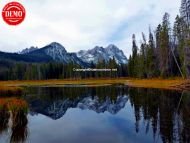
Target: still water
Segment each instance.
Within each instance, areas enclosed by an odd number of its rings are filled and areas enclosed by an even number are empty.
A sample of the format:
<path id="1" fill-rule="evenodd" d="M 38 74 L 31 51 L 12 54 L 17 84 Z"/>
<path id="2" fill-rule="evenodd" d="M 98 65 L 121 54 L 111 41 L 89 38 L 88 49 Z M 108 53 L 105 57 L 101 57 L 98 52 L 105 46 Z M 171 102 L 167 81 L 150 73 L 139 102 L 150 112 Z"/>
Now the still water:
<path id="1" fill-rule="evenodd" d="M 24 120 L 14 131 L 10 124 L 10 123 L 5 127 L 0 127 L 0 143 L 18 142 L 41 143 L 151 143 L 190 142 L 190 92 L 180 92 L 165 90 L 135 88 L 131 88 L 121 85 L 116 85 L 100 87 L 74 86 L 56 87 L 38 87 L 26 88 L 24 95 L 21 97 L 29 104 L 29 112 L 25 117 L 21 117 L 21 121 Z M 4 120 L 0 116 L 0 122 L 4 122 Z"/>

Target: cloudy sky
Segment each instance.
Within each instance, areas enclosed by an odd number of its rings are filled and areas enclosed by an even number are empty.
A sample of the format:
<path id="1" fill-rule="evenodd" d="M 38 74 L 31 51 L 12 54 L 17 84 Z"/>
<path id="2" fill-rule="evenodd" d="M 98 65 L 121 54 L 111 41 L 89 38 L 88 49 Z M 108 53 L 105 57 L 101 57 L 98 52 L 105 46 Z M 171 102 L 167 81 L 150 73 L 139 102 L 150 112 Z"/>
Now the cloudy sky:
<path id="1" fill-rule="evenodd" d="M 153 30 L 161 21 L 164 13 L 169 12 L 171 16 L 171 21 L 173 21 L 175 17 L 179 12 L 180 2 L 182 0 L 30 0 L 32 1 L 16 0 L 23 4 L 26 10 L 26 18 L 24 22 L 17 26 L 9 26 L 0 18 L 0 51 L 12 52 L 16 52 L 28 47 L 33 46 L 42 47 L 54 41 L 61 43 L 69 52 L 75 52 L 84 49 L 90 49 L 97 45 L 102 46 L 106 46 L 110 44 L 114 44 L 124 51 L 127 56 L 131 53 L 131 37 L 134 32 L 137 36 L 137 42 L 140 42 L 141 36 L 140 38 L 141 32 L 148 33 L 148 27 L 151 26 Z M 0 9 L 2 10 L 4 5 L 10 1 L 4 0 L 0 2 Z"/>

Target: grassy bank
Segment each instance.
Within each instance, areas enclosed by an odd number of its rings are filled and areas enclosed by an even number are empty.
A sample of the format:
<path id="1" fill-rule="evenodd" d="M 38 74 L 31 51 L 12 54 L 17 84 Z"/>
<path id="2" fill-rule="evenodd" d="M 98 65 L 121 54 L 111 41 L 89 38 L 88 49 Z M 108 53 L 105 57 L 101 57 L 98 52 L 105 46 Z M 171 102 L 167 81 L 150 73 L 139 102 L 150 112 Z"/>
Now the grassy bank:
<path id="1" fill-rule="evenodd" d="M 127 85 L 131 87 L 138 87 L 151 88 L 166 89 L 181 90 L 185 89 L 185 87 L 181 85 L 184 85 L 188 83 L 188 80 L 180 79 L 133 79 L 128 81 Z M 190 91 L 190 88 L 189 89 Z"/>
<path id="2" fill-rule="evenodd" d="M 126 86 L 135 87 L 153 88 L 168 89 L 172 89 L 179 90 L 184 88 L 188 89 L 189 87 L 185 85 L 188 85 L 190 81 L 179 78 L 173 79 L 138 79 L 120 78 L 115 78 L 113 79 L 93 79 L 73 80 L 75 79 L 69 80 L 49 80 L 31 81 L 0 81 L 0 86 L 1 84 L 0 90 L 1 92 L 1 89 L 6 90 L 6 89 L 11 90 L 17 90 L 21 87 L 26 86 L 55 86 L 72 85 L 70 84 L 79 85 L 98 86 L 114 84 L 125 84 Z"/>

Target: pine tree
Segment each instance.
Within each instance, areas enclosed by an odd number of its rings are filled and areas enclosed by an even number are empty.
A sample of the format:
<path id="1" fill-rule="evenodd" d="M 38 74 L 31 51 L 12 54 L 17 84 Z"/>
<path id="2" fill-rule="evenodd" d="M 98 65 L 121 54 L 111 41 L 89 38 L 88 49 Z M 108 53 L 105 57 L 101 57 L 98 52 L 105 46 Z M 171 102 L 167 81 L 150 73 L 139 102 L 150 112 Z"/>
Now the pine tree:
<path id="1" fill-rule="evenodd" d="M 155 48 L 155 44 L 153 35 L 150 26 L 149 29 L 149 43 L 147 51 L 147 77 L 150 78 L 156 76 L 157 76 L 158 72 L 158 68 L 155 67 L 157 67 L 156 65 L 156 61 Z"/>
<path id="2" fill-rule="evenodd" d="M 160 40 L 159 55 L 160 59 L 159 57 L 160 67 L 161 75 L 162 77 L 166 77 L 169 76 L 170 72 L 169 70 L 170 66 L 169 63 L 170 65 L 170 58 L 169 53 L 170 55 L 169 46 L 170 48 L 169 38 L 169 31 L 170 29 L 169 24 L 170 26 L 169 19 L 169 14 L 167 13 L 165 13 L 163 19 L 162 26 L 160 34 Z"/>
<path id="3" fill-rule="evenodd" d="M 147 76 L 147 45 L 148 47 L 146 40 L 145 34 L 143 32 L 142 35 L 143 42 L 141 43 L 140 52 L 138 55 L 138 77 L 142 78 L 146 78 Z"/>
<path id="4" fill-rule="evenodd" d="M 129 77 L 133 77 L 133 65 L 132 56 L 130 54 L 128 62 L 128 67 L 127 70 L 128 68 L 128 73 Z"/>
<path id="5" fill-rule="evenodd" d="M 180 67 L 182 70 L 183 75 L 186 75 L 185 64 L 184 57 L 185 53 L 184 49 L 185 51 L 185 31 L 186 27 L 185 25 L 185 21 L 177 15 L 177 16 L 174 23 L 173 34 L 174 42 L 173 40 L 174 44 L 173 42 L 175 48 L 174 51 L 175 49 L 175 54 L 177 58 L 178 61 L 177 62 L 179 63 Z"/>
<path id="6" fill-rule="evenodd" d="M 157 27 L 155 34 L 156 32 L 155 36 L 156 34 L 156 41 L 155 54 L 156 58 L 155 61 L 156 59 L 156 64 L 158 68 L 158 71 L 160 77 L 160 71 L 161 67 L 160 62 L 162 59 L 161 60 L 162 56 L 161 58 L 160 53 L 161 39 L 161 33 L 162 27 L 160 23 Z"/>
<path id="7" fill-rule="evenodd" d="M 132 69 L 132 75 L 133 77 L 137 77 L 139 69 L 138 68 L 138 47 L 137 47 L 135 34 L 133 34 L 132 39 L 132 60 L 131 58 L 132 65 L 131 69 L 132 67 L 131 71 Z"/>

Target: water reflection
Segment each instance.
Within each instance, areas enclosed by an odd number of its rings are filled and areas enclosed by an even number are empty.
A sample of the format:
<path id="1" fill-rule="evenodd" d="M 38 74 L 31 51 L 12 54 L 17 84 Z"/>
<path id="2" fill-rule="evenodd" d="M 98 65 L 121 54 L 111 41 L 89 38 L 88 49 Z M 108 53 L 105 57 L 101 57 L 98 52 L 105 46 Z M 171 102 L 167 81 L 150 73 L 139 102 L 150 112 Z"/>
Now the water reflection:
<path id="1" fill-rule="evenodd" d="M 21 111 L 17 112 L 19 113 L 13 113 L 12 118 L 12 132 L 10 142 L 13 143 L 25 142 L 26 138 L 27 140 L 28 132 L 27 125 L 28 121 L 27 117 L 25 113 Z"/>
<path id="2" fill-rule="evenodd" d="M 133 88 L 129 88 L 124 86 L 113 85 L 115 86 L 97 87 L 43 87 L 27 88 L 25 97 L 23 98 L 28 102 L 29 108 L 29 119 L 31 123 L 29 126 L 27 116 L 24 112 L 22 113 L 10 115 L 6 108 L 0 112 L 0 135 L 8 129 L 9 123 L 9 118 L 12 117 L 12 122 L 13 124 L 11 128 L 12 132 L 10 139 L 11 142 L 52 142 L 81 142 L 85 143 L 89 142 L 119 142 L 123 143 L 130 142 L 139 142 L 143 143 L 152 142 L 162 142 L 166 143 L 175 142 L 186 143 L 190 142 L 190 92 L 184 91 L 183 93 L 174 91 L 153 89 Z M 28 137 L 28 130 L 30 130 L 30 134 Z M 0 142 L 5 141 L 0 138 Z M 43 138 L 46 134 L 47 138 Z"/>
<path id="3" fill-rule="evenodd" d="M 129 92 L 129 96 L 131 104 L 133 107 L 136 121 L 135 126 L 136 124 L 136 132 L 140 131 L 139 130 L 139 124 L 140 120 L 144 120 L 146 128 L 146 132 L 149 132 L 149 129 L 152 127 L 153 132 L 154 140 L 156 140 L 156 136 L 160 136 L 163 142 L 190 142 L 190 107 L 190 96 L 189 92 L 184 92 L 184 94 L 178 110 L 178 106 L 180 99 L 182 93 L 174 91 L 168 91 L 144 89 L 130 89 Z"/>
<path id="4" fill-rule="evenodd" d="M 97 113 L 103 113 L 107 111 L 108 112 L 112 114 L 114 114 L 118 113 L 121 109 L 125 107 L 126 102 L 128 101 L 128 97 L 126 93 L 126 89 L 109 87 L 86 88 L 88 87 L 76 88 L 69 87 L 65 88 L 47 88 L 29 89 L 29 93 L 31 93 L 30 95 L 26 97 L 28 99 L 30 107 L 31 113 L 31 114 L 40 113 L 49 117 L 55 120 L 61 118 L 66 112 L 69 108 L 78 108 L 84 110 L 91 110 L 96 112 Z M 33 94 L 34 96 L 31 95 Z"/>
<path id="5" fill-rule="evenodd" d="M 21 143 L 26 141 L 27 137 L 27 125 L 28 121 L 27 116 L 27 104 L 24 100 L 15 98 L 1 98 L 0 101 L 0 134 L 7 133 L 5 134 L 9 134 L 8 130 L 11 128 L 10 137 L 10 143 Z"/>
<path id="6" fill-rule="evenodd" d="M 7 131 L 8 130 L 8 126 L 10 115 L 9 111 L 8 111 L 6 106 L 2 105 L 1 104 L 0 111 L 0 134 L 2 134 L 2 133 Z"/>

